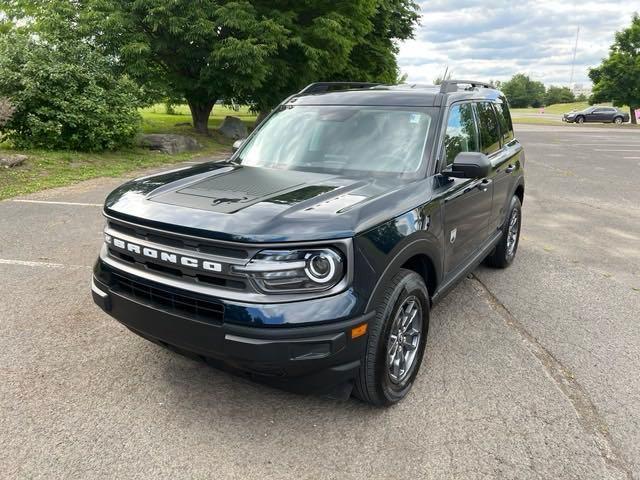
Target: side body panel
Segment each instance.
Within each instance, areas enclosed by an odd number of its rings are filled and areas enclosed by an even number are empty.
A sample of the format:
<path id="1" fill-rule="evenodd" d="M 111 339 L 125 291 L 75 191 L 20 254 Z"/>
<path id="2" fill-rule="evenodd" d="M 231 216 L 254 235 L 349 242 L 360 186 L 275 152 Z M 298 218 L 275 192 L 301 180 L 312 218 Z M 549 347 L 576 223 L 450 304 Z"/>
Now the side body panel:
<path id="1" fill-rule="evenodd" d="M 494 189 L 493 196 L 494 199 L 492 209 L 490 227 L 490 231 L 494 231 L 503 225 L 511 197 L 515 191 L 518 178 L 522 175 L 523 165 L 523 150 L 521 145 L 517 140 L 513 140 L 502 148 L 492 160 L 493 171 L 492 176 Z"/>

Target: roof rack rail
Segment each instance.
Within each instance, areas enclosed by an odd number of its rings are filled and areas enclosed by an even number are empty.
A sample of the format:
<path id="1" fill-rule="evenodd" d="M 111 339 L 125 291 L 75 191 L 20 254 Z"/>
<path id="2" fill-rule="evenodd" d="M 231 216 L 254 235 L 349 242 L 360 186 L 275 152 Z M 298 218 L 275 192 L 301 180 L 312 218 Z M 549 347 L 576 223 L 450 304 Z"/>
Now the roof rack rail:
<path id="1" fill-rule="evenodd" d="M 317 82 L 309 85 L 299 92 L 298 95 L 318 93 L 322 93 L 334 90 L 368 88 L 380 85 L 380 83 L 360 82 Z"/>
<path id="2" fill-rule="evenodd" d="M 480 87 L 494 89 L 495 87 L 489 83 L 472 80 L 444 80 L 441 84 L 440 89 L 440 93 L 447 93 L 456 92 L 458 89 L 458 85 L 463 84 L 468 84 L 473 88 Z"/>

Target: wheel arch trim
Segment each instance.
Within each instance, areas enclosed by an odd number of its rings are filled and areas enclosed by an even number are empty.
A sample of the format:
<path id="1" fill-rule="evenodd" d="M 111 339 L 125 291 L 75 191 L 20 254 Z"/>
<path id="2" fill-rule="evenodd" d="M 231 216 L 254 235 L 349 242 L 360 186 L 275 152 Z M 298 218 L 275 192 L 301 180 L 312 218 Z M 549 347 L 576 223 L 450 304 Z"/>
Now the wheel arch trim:
<path id="1" fill-rule="evenodd" d="M 379 276 L 367 303 L 365 312 L 371 311 L 378 302 L 384 291 L 389 280 L 410 260 L 414 257 L 419 255 L 424 256 L 431 262 L 435 275 L 433 286 L 435 291 L 441 280 L 442 275 L 441 271 L 442 267 L 441 263 L 442 259 L 438 251 L 435 239 L 421 237 L 410 240 L 401 247 L 393 256 Z M 433 292 L 429 290 L 430 298 Z"/>

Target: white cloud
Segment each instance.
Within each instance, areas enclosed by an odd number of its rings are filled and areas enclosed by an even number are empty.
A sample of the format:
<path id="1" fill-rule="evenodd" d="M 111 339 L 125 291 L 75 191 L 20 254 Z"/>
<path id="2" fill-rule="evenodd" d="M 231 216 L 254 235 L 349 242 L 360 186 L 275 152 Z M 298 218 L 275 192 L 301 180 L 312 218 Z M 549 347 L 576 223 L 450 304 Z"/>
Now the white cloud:
<path id="1" fill-rule="evenodd" d="M 484 80 L 506 80 L 516 73 L 524 73 L 547 84 L 569 85 L 576 32 L 580 26 L 580 32 L 573 79 L 575 83 L 588 84 L 588 68 L 599 64 L 601 59 L 606 56 L 615 32 L 629 25 L 634 11 L 640 11 L 640 1 L 597 1 L 591 0 L 566 2 L 545 0 L 539 1 L 528 0 L 519 2 L 497 0 L 492 2 L 469 0 L 429 0 L 421 2 L 422 19 L 414 40 L 406 41 L 400 46 L 399 62 L 401 70 L 411 82 L 430 83 L 448 67 L 454 77 Z"/>

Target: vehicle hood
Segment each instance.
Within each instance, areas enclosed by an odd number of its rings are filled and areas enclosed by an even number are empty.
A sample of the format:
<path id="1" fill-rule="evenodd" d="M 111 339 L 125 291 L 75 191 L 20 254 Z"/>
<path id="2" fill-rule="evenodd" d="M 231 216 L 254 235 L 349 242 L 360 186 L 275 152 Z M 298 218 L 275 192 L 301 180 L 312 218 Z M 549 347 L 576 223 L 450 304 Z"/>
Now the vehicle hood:
<path id="1" fill-rule="evenodd" d="M 110 194 L 105 203 L 105 214 L 110 217 L 167 230 L 224 240 L 251 242 L 277 242 L 323 240 L 350 237 L 408 210 L 419 194 L 419 187 L 411 188 L 404 178 L 351 178 L 328 174 L 243 166 L 225 162 L 203 164 L 134 180 L 122 185 Z M 421 197 L 425 201 L 424 188 Z M 416 190 L 413 194 L 406 190 Z"/>

